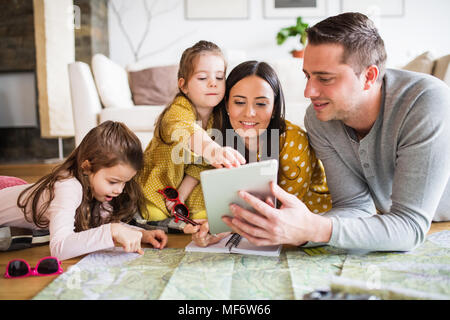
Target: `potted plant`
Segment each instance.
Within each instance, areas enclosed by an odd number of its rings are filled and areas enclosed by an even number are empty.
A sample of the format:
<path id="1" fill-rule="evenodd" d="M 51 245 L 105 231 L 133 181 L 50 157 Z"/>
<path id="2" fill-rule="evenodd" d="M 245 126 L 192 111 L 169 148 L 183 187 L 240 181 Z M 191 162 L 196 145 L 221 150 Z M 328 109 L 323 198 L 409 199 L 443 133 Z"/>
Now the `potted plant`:
<path id="1" fill-rule="evenodd" d="M 289 37 L 299 37 L 299 43 L 301 43 L 302 47 L 301 49 L 294 49 L 290 51 L 294 57 L 303 58 L 303 51 L 306 44 L 307 35 L 306 30 L 308 27 L 308 23 L 304 23 L 302 20 L 302 17 L 298 17 L 296 21 L 296 25 L 291 26 L 283 28 L 278 32 L 276 37 L 278 45 L 282 45 Z"/>

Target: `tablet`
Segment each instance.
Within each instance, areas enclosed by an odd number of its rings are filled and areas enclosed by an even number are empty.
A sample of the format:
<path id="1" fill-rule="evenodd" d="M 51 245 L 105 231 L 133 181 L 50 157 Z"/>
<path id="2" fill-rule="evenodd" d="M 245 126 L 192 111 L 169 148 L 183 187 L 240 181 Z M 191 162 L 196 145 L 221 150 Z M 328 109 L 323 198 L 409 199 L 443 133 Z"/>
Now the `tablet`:
<path id="1" fill-rule="evenodd" d="M 228 206 L 232 203 L 236 204 L 254 213 L 254 209 L 236 194 L 241 190 L 246 191 L 263 200 L 270 196 L 273 198 L 270 188 L 270 181 L 277 183 L 278 164 L 277 160 L 272 159 L 248 164 L 235 168 L 226 168 L 207 170 L 200 172 L 201 183 L 209 226 L 212 234 L 230 231 L 232 230 L 220 219 L 224 215 L 233 216 Z"/>

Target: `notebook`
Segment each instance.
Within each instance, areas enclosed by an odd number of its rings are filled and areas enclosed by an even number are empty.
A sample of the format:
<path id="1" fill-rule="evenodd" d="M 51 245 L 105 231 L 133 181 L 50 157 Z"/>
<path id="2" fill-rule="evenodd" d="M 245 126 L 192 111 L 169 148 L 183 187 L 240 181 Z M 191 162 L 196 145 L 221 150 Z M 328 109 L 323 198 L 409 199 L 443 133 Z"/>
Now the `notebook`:
<path id="1" fill-rule="evenodd" d="M 272 256 L 279 256 L 281 251 L 282 245 L 262 246 L 256 246 L 252 244 L 245 238 L 241 236 L 241 240 L 237 246 L 232 246 L 230 252 L 229 245 L 227 247 L 226 244 L 233 234 L 231 234 L 215 244 L 204 247 L 197 246 L 192 240 L 185 248 L 185 251 L 192 252 L 198 252 L 221 253 L 234 253 L 251 255 Z"/>

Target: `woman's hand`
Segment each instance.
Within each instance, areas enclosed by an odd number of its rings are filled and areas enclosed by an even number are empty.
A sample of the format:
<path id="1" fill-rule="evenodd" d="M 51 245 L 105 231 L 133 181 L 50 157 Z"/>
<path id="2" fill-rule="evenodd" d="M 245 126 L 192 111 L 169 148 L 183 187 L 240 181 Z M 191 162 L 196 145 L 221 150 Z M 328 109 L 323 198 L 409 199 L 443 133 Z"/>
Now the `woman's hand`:
<path id="1" fill-rule="evenodd" d="M 167 235 L 166 234 L 163 230 L 143 230 L 141 231 L 142 235 L 142 240 L 141 238 L 142 243 L 147 243 L 151 244 L 154 248 L 161 249 L 162 249 L 166 246 L 168 239 Z"/>
<path id="2" fill-rule="evenodd" d="M 119 223 L 111 223 L 111 232 L 113 243 L 121 245 L 126 252 L 136 252 L 142 255 L 144 253 L 141 247 L 141 240 L 143 235 L 141 231 L 131 228 L 125 226 Z"/>
<path id="3" fill-rule="evenodd" d="M 209 245 L 214 244 L 218 242 L 230 234 L 230 232 L 226 232 L 215 235 L 211 235 L 209 232 L 209 225 L 207 221 L 205 220 L 202 221 L 200 220 L 195 221 L 201 223 L 200 230 L 192 235 L 192 239 L 194 243 L 198 246 L 203 247 L 205 247 Z"/>

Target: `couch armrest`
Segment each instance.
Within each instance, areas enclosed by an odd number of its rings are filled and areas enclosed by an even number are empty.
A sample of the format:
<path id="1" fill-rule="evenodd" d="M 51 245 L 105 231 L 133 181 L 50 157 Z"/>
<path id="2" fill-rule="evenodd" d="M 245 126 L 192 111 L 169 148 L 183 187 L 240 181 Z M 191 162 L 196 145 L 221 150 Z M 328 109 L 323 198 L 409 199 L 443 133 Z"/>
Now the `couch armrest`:
<path id="1" fill-rule="evenodd" d="M 96 87 L 89 66 L 83 62 L 76 62 L 69 64 L 69 77 L 74 124 L 75 134 L 75 145 L 78 146 L 88 131 L 98 125 L 98 115 L 102 109 Z"/>

